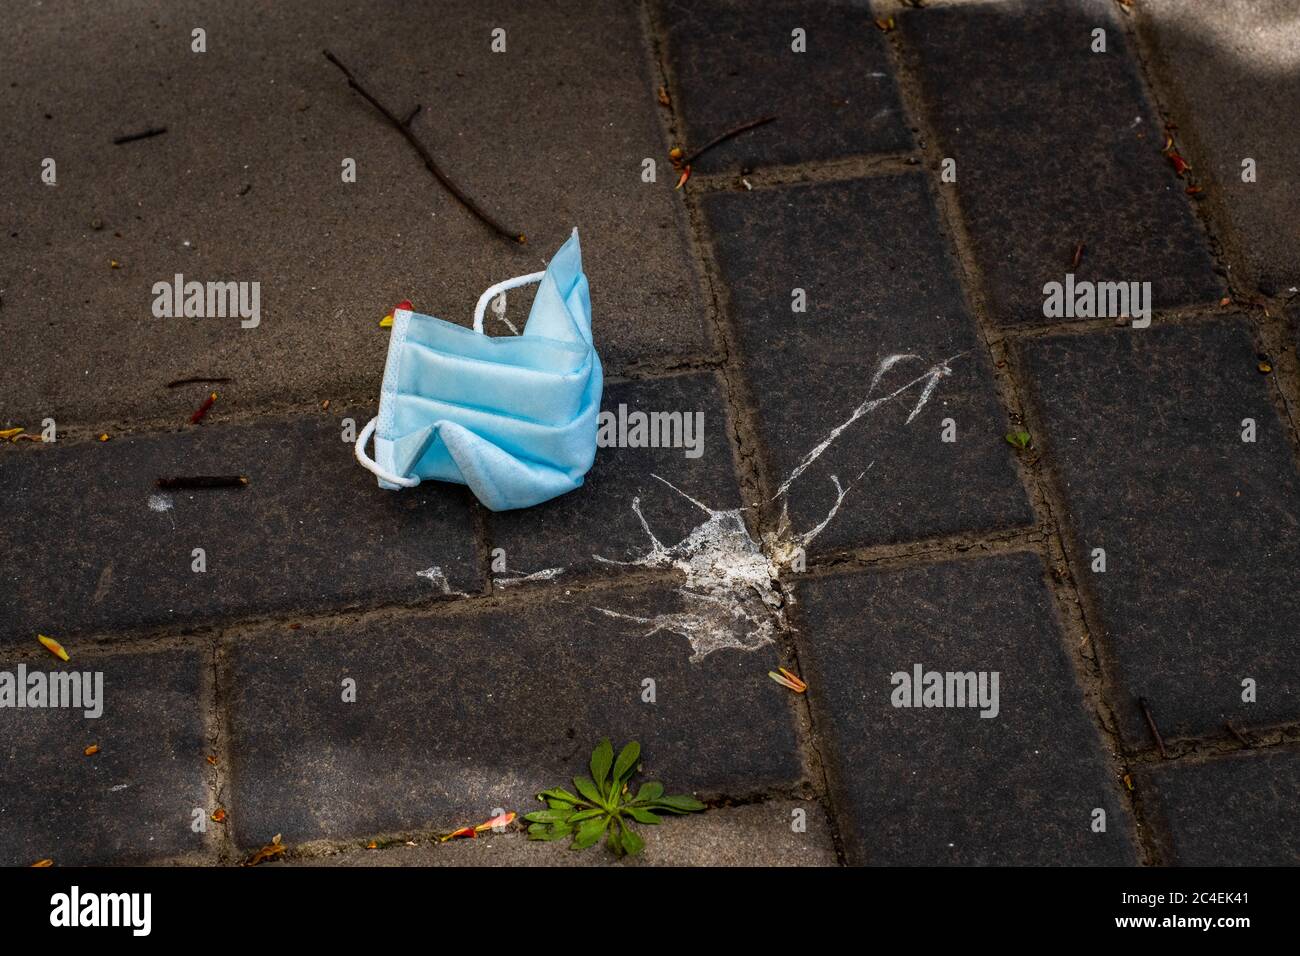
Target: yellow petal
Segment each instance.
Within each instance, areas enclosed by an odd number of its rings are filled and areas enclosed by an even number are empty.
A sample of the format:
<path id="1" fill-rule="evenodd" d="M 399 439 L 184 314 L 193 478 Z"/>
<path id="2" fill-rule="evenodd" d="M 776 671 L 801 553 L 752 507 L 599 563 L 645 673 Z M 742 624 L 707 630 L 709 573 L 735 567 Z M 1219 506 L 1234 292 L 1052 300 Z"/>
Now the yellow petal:
<path id="1" fill-rule="evenodd" d="M 85 748 L 84 753 L 85 756 L 92 756 L 100 751 L 100 747 L 96 744 L 93 744 Z"/>
<path id="2" fill-rule="evenodd" d="M 43 859 L 36 862 L 31 865 L 32 868 L 43 868 L 52 867 L 54 863 L 53 859 Z"/>
<path id="3" fill-rule="evenodd" d="M 44 635 L 37 634 L 38 640 L 47 650 L 65 662 L 69 660 L 69 655 L 59 642 Z"/>
<path id="4" fill-rule="evenodd" d="M 0 430 L 0 439 L 10 439 L 24 432 L 24 428 L 19 427 L 8 429 Z"/>
<path id="5" fill-rule="evenodd" d="M 513 821 L 516 816 L 516 812 L 506 812 L 483 823 L 474 828 L 477 832 L 484 832 L 498 826 L 504 827 Z"/>
<path id="6" fill-rule="evenodd" d="M 387 314 L 380 320 L 379 325 L 382 328 L 392 328 L 394 320 L 392 314 Z"/>

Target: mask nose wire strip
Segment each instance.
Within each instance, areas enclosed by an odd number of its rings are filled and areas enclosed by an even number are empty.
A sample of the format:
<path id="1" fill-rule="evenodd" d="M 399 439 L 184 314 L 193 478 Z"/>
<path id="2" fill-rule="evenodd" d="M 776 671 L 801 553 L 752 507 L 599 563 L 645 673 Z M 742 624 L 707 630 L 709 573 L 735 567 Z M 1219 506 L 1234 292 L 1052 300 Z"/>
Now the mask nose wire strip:
<path id="1" fill-rule="evenodd" d="M 366 454 L 365 447 L 373 433 L 375 429 L 377 418 L 372 418 L 363 428 L 354 445 L 354 451 L 357 461 L 365 468 L 384 480 L 402 487 L 413 487 L 421 483 L 419 478 L 408 478 L 396 475 L 382 468 Z"/>
<path id="2" fill-rule="evenodd" d="M 365 447 L 374 433 L 378 417 L 371 419 L 363 428 L 354 445 L 354 454 L 359 464 L 383 480 L 402 487 L 414 487 L 420 483 L 419 477 L 409 478 L 393 474 L 379 466 L 365 451 Z M 540 281 L 545 275 L 544 271 L 512 278 L 492 285 L 482 293 L 476 305 L 473 328 L 476 333 L 483 334 L 484 317 L 487 306 L 494 297 L 502 292 Z"/>
<path id="3" fill-rule="evenodd" d="M 545 272 L 537 272 L 502 281 L 491 286 L 480 296 L 475 309 L 473 327 L 475 332 L 483 334 L 484 330 L 484 317 L 487 306 L 494 297 L 502 292 L 539 281 L 545 276 Z"/>

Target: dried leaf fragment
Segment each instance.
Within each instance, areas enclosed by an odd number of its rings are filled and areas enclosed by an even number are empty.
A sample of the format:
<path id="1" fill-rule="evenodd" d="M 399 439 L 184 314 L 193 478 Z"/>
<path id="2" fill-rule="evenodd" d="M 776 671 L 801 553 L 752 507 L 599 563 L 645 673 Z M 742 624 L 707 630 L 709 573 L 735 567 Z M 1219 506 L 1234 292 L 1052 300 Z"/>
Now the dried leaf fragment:
<path id="1" fill-rule="evenodd" d="M 470 838 L 477 838 L 477 830 L 473 827 L 466 826 L 439 837 L 440 842 L 446 842 L 452 839 L 469 837 Z"/>
<path id="2" fill-rule="evenodd" d="M 243 865 L 248 866 L 254 866 L 283 854 L 287 848 L 281 844 L 281 834 L 276 834 L 271 843 L 264 846 L 253 854 Z"/>
<path id="3" fill-rule="evenodd" d="M 209 754 L 206 758 L 207 762 L 211 765 L 216 766 L 218 761 L 215 755 Z"/>
<path id="4" fill-rule="evenodd" d="M 678 181 L 674 189 L 681 189 L 691 176 L 691 167 L 688 165 L 683 168 Z"/>
<path id="5" fill-rule="evenodd" d="M 227 813 L 224 809 L 219 807 L 211 816 L 211 819 L 216 822 L 221 823 L 225 821 L 227 817 Z"/>
<path id="6" fill-rule="evenodd" d="M 58 641 L 44 635 L 38 634 L 37 637 L 39 642 L 49 651 L 57 657 L 66 662 L 70 659 L 68 653 Z"/>
<path id="7" fill-rule="evenodd" d="M 106 442 L 110 440 L 110 436 L 106 433 L 101 433 L 98 437 L 98 441 L 102 442 Z"/>
<path id="8" fill-rule="evenodd" d="M 493 829 L 497 827 L 504 827 L 513 822 L 516 817 L 516 813 L 512 811 L 501 814 L 481 824 L 474 828 L 477 832 L 482 832 Z"/>
<path id="9" fill-rule="evenodd" d="M 784 667 L 779 667 L 779 673 L 775 671 L 769 671 L 768 676 L 777 683 L 797 693 L 804 693 L 807 689 L 807 684 L 798 677 Z"/>
<path id="10" fill-rule="evenodd" d="M 24 432 L 23 426 L 9 429 L 0 430 L 0 439 L 13 439 Z"/>
<path id="11" fill-rule="evenodd" d="M 662 86 L 658 88 L 657 95 L 658 101 L 663 107 L 671 107 L 671 100 L 666 88 Z"/>
<path id="12" fill-rule="evenodd" d="M 101 750 L 98 744 L 93 744 L 86 747 L 83 752 L 85 756 L 92 756 L 96 754 Z"/>
<path id="13" fill-rule="evenodd" d="M 874 22 L 877 28 L 883 32 L 889 32 L 894 30 L 896 26 L 895 20 L 892 16 L 885 18 L 876 18 Z"/>
<path id="14" fill-rule="evenodd" d="M 54 863 L 53 859 L 46 858 L 31 864 L 31 868 L 45 868 L 52 867 Z"/>

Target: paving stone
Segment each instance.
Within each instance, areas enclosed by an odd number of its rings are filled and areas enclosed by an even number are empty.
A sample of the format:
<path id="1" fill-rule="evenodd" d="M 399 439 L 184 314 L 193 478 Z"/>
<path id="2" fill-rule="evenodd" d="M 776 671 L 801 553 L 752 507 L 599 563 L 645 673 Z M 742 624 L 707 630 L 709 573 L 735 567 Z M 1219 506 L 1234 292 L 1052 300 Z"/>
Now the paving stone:
<path id="1" fill-rule="evenodd" d="M 699 417 L 689 418 L 694 447 L 601 447 L 581 489 L 533 508 L 493 514 L 489 519 L 493 546 L 504 549 L 505 570 L 494 569 L 494 579 L 509 581 L 554 568 L 563 568 L 565 576 L 598 568 L 619 570 L 595 557 L 616 561 L 637 561 L 653 548 L 632 504 L 636 498 L 653 534 L 667 546 L 675 545 L 709 517 L 683 495 L 688 495 L 713 510 L 734 509 L 741 504 L 721 380 L 713 372 L 618 384 L 605 388 L 601 410 L 629 424 L 624 436 L 636 442 L 643 441 L 634 430 L 640 417 L 658 413 L 681 414 L 682 426 L 675 434 L 686 437 L 687 416 L 703 415 L 703 431 L 698 430 Z"/>
<path id="2" fill-rule="evenodd" d="M 773 644 L 751 654 L 724 650 L 691 664 L 684 639 L 602 614 L 597 608 L 644 615 L 676 608 L 677 595 L 663 588 L 567 593 L 558 589 L 544 600 L 448 614 L 379 619 L 358 625 L 330 622 L 240 643 L 230 649 L 231 731 L 234 835 L 241 846 L 253 846 L 280 832 L 289 843 L 325 837 L 341 839 L 402 830 L 447 828 L 489 818 L 495 807 L 525 812 L 537 807 L 533 794 L 583 772 L 593 746 L 602 738 L 641 741 L 645 779 L 661 779 L 670 791 L 743 797 L 798 783 L 803 774 L 788 695 L 764 676 L 778 658 Z M 343 678 L 356 680 L 356 703 L 340 702 Z M 642 702 L 644 679 L 655 680 L 655 703 Z"/>
<path id="3" fill-rule="evenodd" d="M 223 398 L 228 407 L 259 411 L 269 402 L 375 401 L 389 335 L 376 325 L 392 304 L 408 297 L 421 310 L 468 326 L 479 294 L 494 282 L 540 269 L 576 225 L 592 290 L 596 341 L 608 371 L 711 349 L 683 206 L 668 174 L 643 184 L 642 159 L 665 160 L 668 149 L 637 6 L 564 0 L 541 7 L 502 0 L 447 0 L 433 13 L 420 4 L 393 5 L 381 17 L 346 0 L 288 0 L 269 9 L 211 8 L 186 0 L 162 8 L 14 9 L 0 42 L 6 96 L 0 104 L 0 215 L 6 352 L 20 356 L 0 381 L 0 413 L 28 426 L 43 417 L 90 422 L 189 415 L 189 399 L 161 387 L 169 380 L 201 374 L 235 377 Z M 157 319 L 152 286 L 179 273 L 188 280 L 260 282 L 260 326 L 241 330 L 236 319 Z M 329 47 L 396 113 L 424 104 L 412 127 L 452 178 L 494 216 L 528 235 L 523 246 L 493 234 L 429 175 L 416 153 L 320 54 Z M 153 126 L 167 126 L 165 135 L 118 146 L 112 139 Z M 510 295 L 510 319 L 525 317 L 532 292 Z M 39 180 L 44 156 L 57 160 L 57 187 Z M 50 70 L 71 48 L 81 51 L 76 70 Z M 191 53 L 191 29 L 207 30 L 207 53 Z M 506 29 L 507 51 L 492 53 L 492 30 Z M 356 159 L 356 183 L 342 182 L 343 159 Z"/>
<path id="4" fill-rule="evenodd" d="M 1300 236 L 1296 227 L 1300 212 L 1295 186 L 1300 177 L 1300 132 L 1296 129 L 1294 104 L 1300 100 L 1300 75 L 1296 53 L 1300 46 L 1300 20 L 1294 0 L 1231 0 L 1210 4 L 1184 0 L 1153 0 L 1140 5 L 1140 22 L 1150 30 L 1182 142 L 1190 143 L 1196 161 L 1195 177 L 1214 181 L 1223 199 L 1222 209 L 1236 232 L 1236 247 L 1249 264 L 1260 290 L 1272 296 L 1300 284 L 1300 266 L 1295 253 Z M 1256 182 L 1242 182 L 1243 159 L 1256 160 Z"/>
<path id="5" fill-rule="evenodd" d="M 1155 310 L 1215 300 L 1222 294 L 1203 235 L 1171 164 L 1160 154 L 1164 136 L 1159 118 L 1149 104 L 1113 4 L 1100 0 L 1033 0 L 992 5 L 975 4 L 907 11 L 899 18 L 903 41 L 919 64 L 924 98 L 944 156 L 956 158 L 959 201 L 997 321 L 1009 325 L 1043 322 L 1044 285 L 1073 273 L 1078 281 L 1149 282 Z M 1105 29 L 1107 53 L 1092 53 L 1092 29 Z M 1080 266 L 1071 268 L 1078 242 L 1086 246 Z"/>
<path id="6" fill-rule="evenodd" d="M 1300 714 L 1300 649 L 1292 637 L 1300 626 L 1300 599 L 1293 582 L 1300 561 L 1300 486 L 1290 445 L 1272 406 L 1245 324 L 1231 322 L 1053 337 L 1027 343 L 1024 354 L 1046 430 L 1038 442 L 1052 463 L 1068 509 L 1074 562 L 1101 625 L 1093 636 L 1103 642 L 1119 683 L 1119 714 L 1125 739 L 1134 747 L 1154 745 L 1135 697 L 1147 697 L 1163 737 L 1222 733 L 1225 720 L 1242 726 L 1294 719 Z M 1106 573 L 1091 573 L 1093 548 L 1105 549 Z M 1243 443 L 1241 422 L 1248 417 L 1256 422 L 1256 442 Z M 1257 703 L 1242 703 L 1244 679 L 1257 681 Z"/>
<path id="7" fill-rule="evenodd" d="M 797 531 L 811 530 L 825 518 L 837 500 L 832 475 L 849 484 L 865 471 L 838 513 L 809 550 L 816 552 L 1032 523 L 1033 517 L 1018 481 L 986 351 L 966 307 L 922 176 L 910 174 L 855 181 L 710 195 L 704 203 L 727 288 L 773 485 L 780 485 L 810 453 L 869 398 L 892 393 L 947 358 L 952 369 L 910 425 L 906 421 L 922 394 L 923 381 L 853 424 L 794 482 L 788 494 L 790 516 Z M 880 361 L 898 352 L 917 356 L 892 367 L 873 390 L 872 378 Z M 807 313 L 791 311 L 795 287 L 807 293 Z M 956 423 L 956 442 L 942 442 L 945 418 Z"/>
<path id="8" fill-rule="evenodd" d="M 472 591 L 481 586 L 466 489 L 432 482 L 402 493 L 384 492 L 356 463 L 336 415 L 323 413 L 285 423 L 202 426 L 183 433 L 116 437 L 107 442 L 27 444 L 0 450 L 0 485 L 6 489 L 6 520 L 0 527 L 0 643 L 29 644 L 35 631 L 65 636 L 97 629 L 202 623 L 251 614 L 305 610 L 315 613 L 351 604 L 422 600 L 440 595 L 434 580 L 416 575 L 436 566 L 452 591 Z M 243 474 L 250 479 L 246 488 L 159 492 L 154 483 L 162 475 Z M 192 571 L 195 547 L 205 549 L 206 573 Z M 350 413 L 360 428 L 363 413 Z"/>
<path id="9" fill-rule="evenodd" d="M 1134 864 L 1131 820 L 1102 747 L 1099 732 L 1087 713 L 1057 627 L 1040 560 L 1031 554 L 1015 554 L 897 571 L 822 578 L 800 585 L 800 655 L 817 725 L 825 729 L 821 752 L 829 760 L 833 800 L 849 862 L 893 865 Z M 998 672 L 998 713 L 989 719 L 973 708 L 915 709 L 891 706 L 894 672 L 911 672 L 918 663 L 928 672 Z M 1091 831 L 1093 808 L 1106 810 L 1105 833 Z"/>
<path id="10" fill-rule="evenodd" d="M 200 709 L 203 661 L 198 653 L 176 650 L 105 657 L 85 656 L 70 642 L 71 661 L 65 664 L 52 657 L 23 660 L 27 673 L 91 673 L 87 687 L 94 686 L 94 673 L 102 674 L 97 697 L 103 710 L 98 717 L 86 717 L 86 708 L 0 709 L 0 866 L 26 866 L 47 857 L 59 865 L 119 864 L 188 856 L 203 852 L 205 837 L 191 828 L 195 807 L 211 812 L 206 743 Z M 19 661 L 8 657 L 0 666 L 0 672 L 17 676 Z M 90 757 L 83 753 L 92 744 L 102 749 Z"/>
<path id="11" fill-rule="evenodd" d="M 323 855 L 308 855 L 276 865 L 349 867 L 478 866 L 626 867 L 631 866 L 836 866 L 837 860 L 826 816 L 816 802 L 779 800 L 741 806 L 718 808 L 702 814 L 669 818 L 663 824 L 638 828 L 646 847 L 638 857 L 620 860 L 602 849 L 574 853 L 565 842 L 530 841 L 523 832 L 489 833 L 472 840 L 464 839 L 434 845 L 396 846 L 379 851 L 361 850 Z M 795 811 L 803 811 L 808 830 L 797 834 L 791 829 Z"/>
<path id="12" fill-rule="evenodd" d="M 1155 765 L 1137 772 L 1137 782 L 1149 811 L 1161 823 L 1169 858 L 1166 862 L 1192 866 L 1294 866 L 1300 863 L 1300 822 L 1295 813 L 1296 794 L 1300 792 L 1300 754 L 1290 749 L 1227 756 L 1196 763 L 1181 761 Z"/>
<path id="13" fill-rule="evenodd" d="M 864 153 L 910 150 L 912 139 L 904 119 L 883 36 L 874 25 L 872 11 L 863 4 L 840 2 L 766 2 L 663 0 L 657 6 L 658 20 L 666 35 L 667 60 L 684 120 L 687 148 L 699 148 L 721 134 L 763 116 L 776 115 L 776 122 L 744 133 L 712 149 L 693 166 L 707 172 L 841 158 Z M 792 50 L 795 28 L 805 30 L 806 53 Z"/>

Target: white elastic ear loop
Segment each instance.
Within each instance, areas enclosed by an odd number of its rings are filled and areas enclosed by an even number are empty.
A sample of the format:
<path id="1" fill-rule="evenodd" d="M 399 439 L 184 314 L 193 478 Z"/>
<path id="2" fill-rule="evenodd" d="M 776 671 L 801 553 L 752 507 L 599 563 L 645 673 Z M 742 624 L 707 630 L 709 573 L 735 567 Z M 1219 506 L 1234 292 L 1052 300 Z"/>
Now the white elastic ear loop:
<path id="1" fill-rule="evenodd" d="M 383 480 L 402 487 L 414 487 L 420 483 L 419 477 L 409 478 L 396 475 L 382 468 L 372 459 L 367 455 L 364 449 L 375 429 L 377 418 L 373 418 L 363 427 L 354 444 L 354 453 L 357 460 L 362 466 Z"/>
<path id="2" fill-rule="evenodd" d="M 539 282 L 545 275 L 545 272 L 537 272 L 502 281 L 491 286 L 480 296 L 475 309 L 473 327 L 475 332 L 483 334 L 484 330 L 484 317 L 487 306 L 492 299 L 502 292 L 535 282 Z"/>

